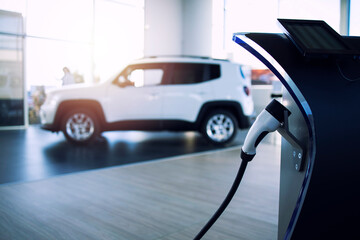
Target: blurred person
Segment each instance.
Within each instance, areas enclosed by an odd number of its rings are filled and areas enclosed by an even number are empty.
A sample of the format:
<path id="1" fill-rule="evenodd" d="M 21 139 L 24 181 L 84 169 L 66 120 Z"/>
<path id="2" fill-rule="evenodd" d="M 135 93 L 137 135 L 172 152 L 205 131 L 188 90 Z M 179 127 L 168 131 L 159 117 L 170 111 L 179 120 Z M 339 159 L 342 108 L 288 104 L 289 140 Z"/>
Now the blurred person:
<path id="1" fill-rule="evenodd" d="M 67 67 L 64 67 L 63 69 L 64 75 L 61 80 L 62 80 L 62 84 L 63 86 L 65 85 L 74 84 L 75 82 L 74 78 L 70 71 Z"/>

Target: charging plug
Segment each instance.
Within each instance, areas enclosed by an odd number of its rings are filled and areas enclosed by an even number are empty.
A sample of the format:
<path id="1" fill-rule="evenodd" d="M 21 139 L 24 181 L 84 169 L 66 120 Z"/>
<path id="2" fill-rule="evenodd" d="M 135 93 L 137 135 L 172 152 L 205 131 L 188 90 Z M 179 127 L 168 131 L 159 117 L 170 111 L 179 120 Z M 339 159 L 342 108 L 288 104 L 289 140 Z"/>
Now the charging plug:
<path id="1" fill-rule="evenodd" d="M 241 149 L 241 159 L 245 161 L 251 161 L 256 154 L 256 148 L 258 145 L 269 132 L 273 132 L 277 130 L 284 122 L 284 112 L 287 111 L 289 116 L 291 113 L 289 110 L 276 100 L 274 98 L 261 113 L 260 113 L 251 127 L 246 137 L 243 145 Z"/>

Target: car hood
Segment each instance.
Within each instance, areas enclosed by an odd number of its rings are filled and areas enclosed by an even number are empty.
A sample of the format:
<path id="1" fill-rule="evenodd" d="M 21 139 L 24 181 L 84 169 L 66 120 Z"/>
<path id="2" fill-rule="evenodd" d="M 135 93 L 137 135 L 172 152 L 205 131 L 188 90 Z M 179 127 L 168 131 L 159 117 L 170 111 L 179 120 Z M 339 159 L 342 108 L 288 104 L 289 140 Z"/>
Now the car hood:
<path id="1" fill-rule="evenodd" d="M 46 93 L 47 96 L 57 96 L 64 99 L 76 99 L 87 98 L 91 99 L 96 98 L 99 96 L 102 96 L 106 93 L 104 92 L 106 87 L 104 83 L 88 84 L 90 83 L 82 83 L 78 84 L 66 85 L 60 88 L 48 90 Z"/>

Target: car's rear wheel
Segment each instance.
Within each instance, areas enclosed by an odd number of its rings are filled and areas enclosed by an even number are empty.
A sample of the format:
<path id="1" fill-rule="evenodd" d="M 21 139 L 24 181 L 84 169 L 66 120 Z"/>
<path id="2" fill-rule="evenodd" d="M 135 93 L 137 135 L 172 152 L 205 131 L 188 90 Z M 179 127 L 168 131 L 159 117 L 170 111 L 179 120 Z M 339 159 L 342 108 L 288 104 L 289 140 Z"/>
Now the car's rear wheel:
<path id="1" fill-rule="evenodd" d="M 100 127 L 97 119 L 93 112 L 83 109 L 79 108 L 68 112 L 65 116 L 62 122 L 62 130 L 66 138 L 71 142 L 77 144 L 87 144 L 93 141 L 100 133 Z"/>
<path id="2" fill-rule="evenodd" d="M 237 134 L 238 128 L 238 124 L 236 119 L 233 114 L 227 111 L 223 110 L 215 110 L 206 116 L 201 127 L 202 134 L 204 135 L 207 140 L 216 145 L 224 145 L 231 142 Z"/>

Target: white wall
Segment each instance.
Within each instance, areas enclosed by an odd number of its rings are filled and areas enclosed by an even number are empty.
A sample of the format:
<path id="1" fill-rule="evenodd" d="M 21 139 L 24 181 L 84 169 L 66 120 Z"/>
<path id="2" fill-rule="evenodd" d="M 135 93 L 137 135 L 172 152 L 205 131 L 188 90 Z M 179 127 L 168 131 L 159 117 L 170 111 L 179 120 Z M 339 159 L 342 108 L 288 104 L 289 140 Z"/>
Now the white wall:
<path id="1" fill-rule="evenodd" d="M 145 0 L 145 33 L 144 54 L 145 56 L 162 55 L 178 55 L 182 54 L 182 34 L 182 0 Z"/>
<path id="2" fill-rule="evenodd" d="M 211 56 L 212 47 L 211 43 L 212 31 L 212 0 L 145 0 L 145 45 L 144 56 L 159 55 L 188 55 Z"/>

